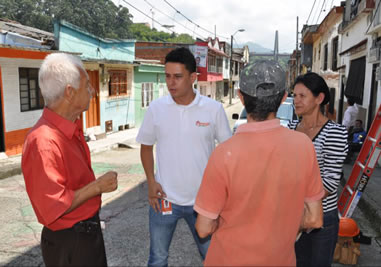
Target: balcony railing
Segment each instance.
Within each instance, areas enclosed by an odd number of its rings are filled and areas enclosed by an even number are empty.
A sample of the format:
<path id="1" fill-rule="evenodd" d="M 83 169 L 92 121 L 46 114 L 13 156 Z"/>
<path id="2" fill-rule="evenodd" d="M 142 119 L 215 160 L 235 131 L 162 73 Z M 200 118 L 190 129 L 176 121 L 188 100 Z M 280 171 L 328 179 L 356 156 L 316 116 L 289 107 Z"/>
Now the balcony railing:
<path id="1" fill-rule="evenodd" d="M 372 11 L 374 9 L 375 5 L 375 1 L 373 0 L 363 0 L 358 4 L 358 8 L 357 12 L 358 14 L 363 13 L 368 13 Z"/>

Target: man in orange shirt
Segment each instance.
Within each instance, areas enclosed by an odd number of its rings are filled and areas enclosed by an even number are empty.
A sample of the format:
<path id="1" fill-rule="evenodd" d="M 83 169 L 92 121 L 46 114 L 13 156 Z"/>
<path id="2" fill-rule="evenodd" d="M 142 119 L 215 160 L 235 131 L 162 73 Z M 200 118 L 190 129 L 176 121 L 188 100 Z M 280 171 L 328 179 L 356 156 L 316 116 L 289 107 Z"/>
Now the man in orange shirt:
<path id="1" fill-rule="evenodd" d="M 56 53 L 46 57 L 41 66 L 39 73 L 39 83 L 45 104 L 42 116 L 26 137 L 23 149 L 22 160 L 22 168 L 27 192 L 38 220 L 44 226 L 41 236 L 41 246 L 44 263 L 48 266 L 107 266 L 104 242 L 98 214 L 101 205 L 101 193 L 114 191 L 117 187 L 117 172 L 109 172 L 96 179 L 91 167 L 90 152 L 84 138 L 79 117 L 83 111 L 88 109 L 90 100 L 94 92 L 89 82 L 89 78 L 80 59 L 72 55 Z"/>
<path id="2" fill-rule="evenodd" d="M 313 145 L 306 135 L 282 127 L 276 116 L 277 109 L 287 96 L 285 89 L 285 74 L 279 64 L 273 61 L 261 61 L 245 67 L 241 74 L 239 96 L 246 109 L 249 122 L 238 127 L 237 132 L 232 138 L 217 147 L 209 159 L 194 207 L 199 214 L 196 223 L 196 228 L 201 238 L 212 234 L 211 243 L 205 261 L 205 265 L 232 265 L 236 266 L 251 265 L 260 265 L 287 266 L 296 264 L 294 243 L 300 230 L 311 228 L 320 228 L 322 224 L 322 208 L 321 199 L 324 193 Z"/>

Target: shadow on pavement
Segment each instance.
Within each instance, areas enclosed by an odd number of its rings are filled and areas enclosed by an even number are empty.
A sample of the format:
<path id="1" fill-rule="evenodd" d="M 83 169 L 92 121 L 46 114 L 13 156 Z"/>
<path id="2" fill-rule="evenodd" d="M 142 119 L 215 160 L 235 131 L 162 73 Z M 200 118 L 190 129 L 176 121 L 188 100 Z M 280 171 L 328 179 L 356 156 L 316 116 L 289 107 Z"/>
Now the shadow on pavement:
<path id="1" fill-rule="evenodd" d="M 147 185 L 142 182 L 129 191 L 121 195 L 103 206 L 100 215 L 101 220 L 105 221 L 105 226 L 104 235 L 107 257 L 109 266 L 146 266 L 149 254 L 149 239 L 148 216 Z M 201 266 L 202 262 L 192 236 L 185 222 L 183 220 L 178 223 L 170 249 L 169 265 L 182 266 Z M 3 266 L 44 266 L 41 254 L 40 246 L 36 246 L 15 257 L 10 261 Z"/>

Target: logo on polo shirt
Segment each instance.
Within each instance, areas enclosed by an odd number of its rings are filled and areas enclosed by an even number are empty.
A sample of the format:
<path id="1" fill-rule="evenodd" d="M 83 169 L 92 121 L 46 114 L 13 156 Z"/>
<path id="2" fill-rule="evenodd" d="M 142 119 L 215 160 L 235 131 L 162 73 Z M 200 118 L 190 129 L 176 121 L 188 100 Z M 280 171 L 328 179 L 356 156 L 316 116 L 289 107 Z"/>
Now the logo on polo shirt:
<path id="1" fill-rule="evenodd" d="M 210 123 L 208 122 L 204 122 L 196 121 L 196 126 L 201 127 L 206 127 L 210 125 Z"/>

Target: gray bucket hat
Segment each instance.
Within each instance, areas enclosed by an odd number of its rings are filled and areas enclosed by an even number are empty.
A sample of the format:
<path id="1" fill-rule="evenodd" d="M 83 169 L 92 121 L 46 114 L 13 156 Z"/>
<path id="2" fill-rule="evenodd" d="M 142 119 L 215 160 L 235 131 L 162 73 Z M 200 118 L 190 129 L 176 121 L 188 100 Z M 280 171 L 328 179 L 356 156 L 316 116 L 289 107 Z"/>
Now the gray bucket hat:
<path id="1" fill-rule="evenodd" d="M 276 61 L 270 60 L 262 60 L 256 62 L 252 64 L 248 64 L 242 71 L 240 75 L 240 90 L 244 93 L 253 97 L 263 97 L 276 95 L 285 90 L 285 73 L 281 66 Z"/>

